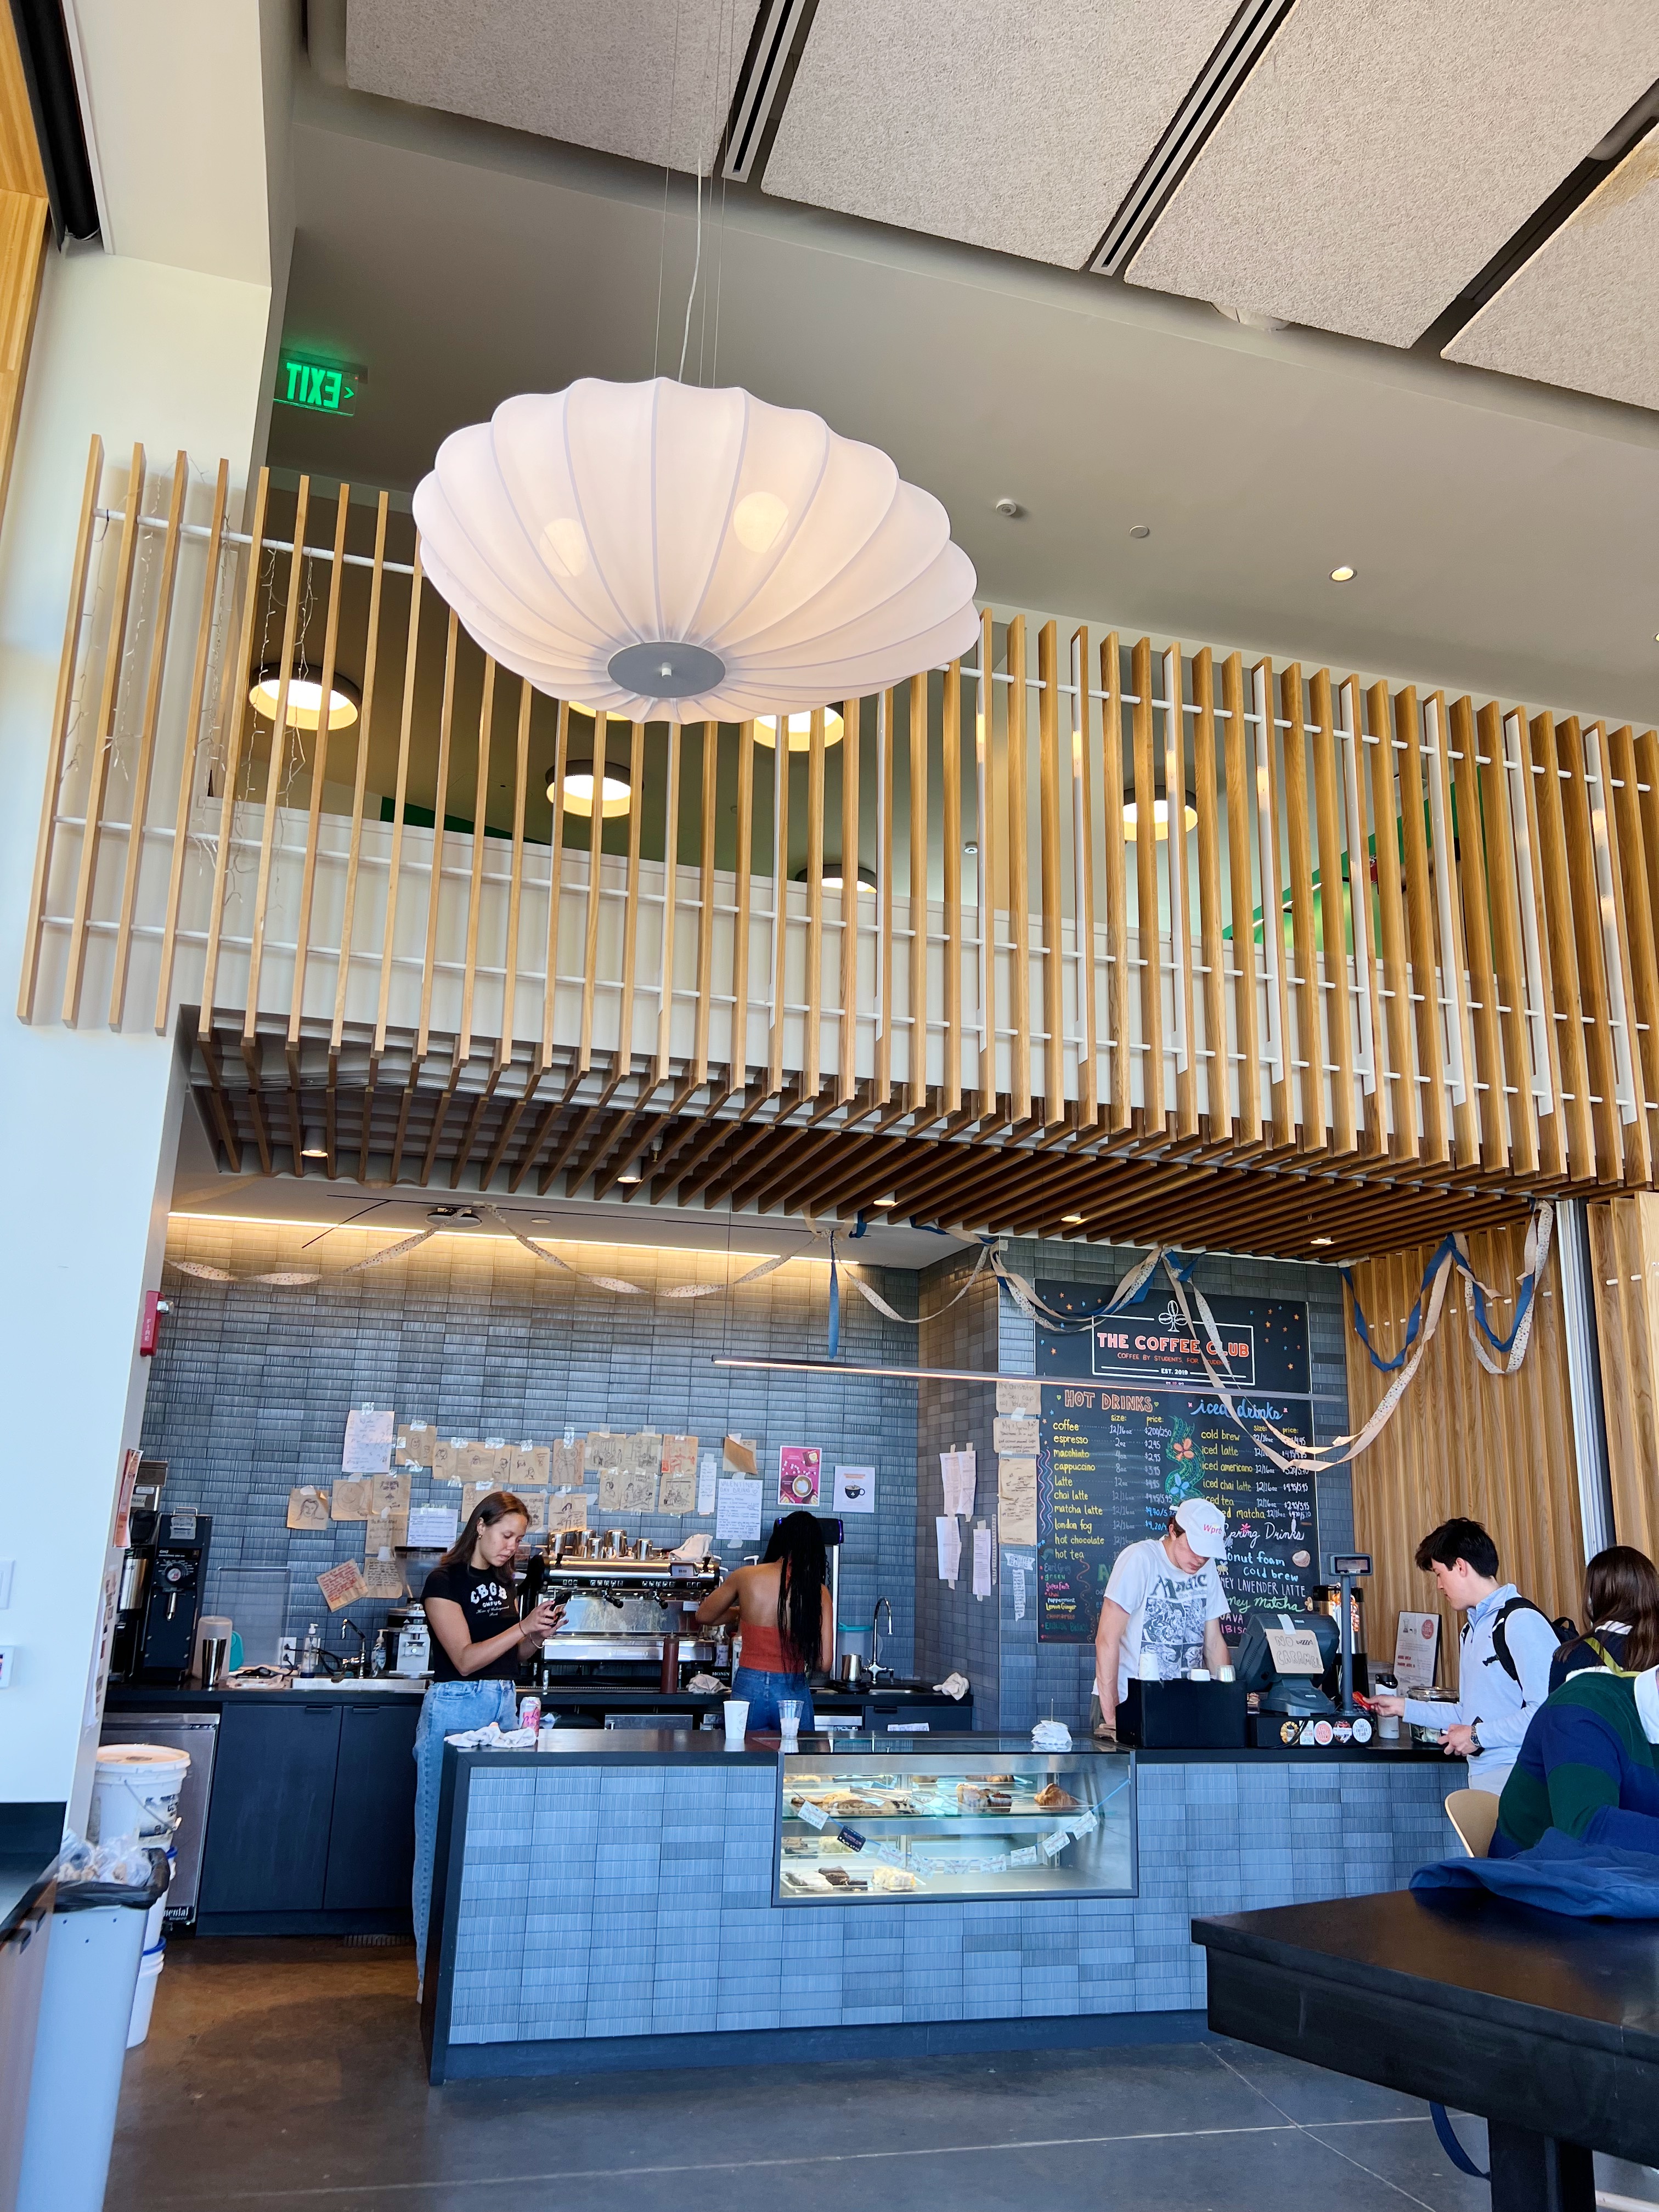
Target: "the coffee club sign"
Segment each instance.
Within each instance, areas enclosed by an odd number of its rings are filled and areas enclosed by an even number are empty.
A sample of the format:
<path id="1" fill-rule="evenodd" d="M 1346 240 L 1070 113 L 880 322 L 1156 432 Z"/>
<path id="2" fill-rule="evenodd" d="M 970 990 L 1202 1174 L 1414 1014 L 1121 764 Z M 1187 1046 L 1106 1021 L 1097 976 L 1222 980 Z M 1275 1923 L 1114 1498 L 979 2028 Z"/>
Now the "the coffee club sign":
<path id="1" fill-rule="evenodd" d="M 1173 1388 L 1206 1383 L 1203 1349 L 1173 1299 L 1150 1289 L 1140 1305 L 1109 1316 L 1101 1311 L 1105 1297 L 1096 1286 L 1038 1281 L 1037 1294 L 1055 1310 L 1094 1321 L 1091 1328 L 1069 1333 L 1038 1331 L 1037 1369 L 1045 1378 L 1087 1377 Z M 1231 1380 L 1241 1387 L 1305 1395 L 1310 1389 L 1307 1308 L 1302 1302 L 1222 1297 L 1210 1297 L 1209 1304 Z"/>

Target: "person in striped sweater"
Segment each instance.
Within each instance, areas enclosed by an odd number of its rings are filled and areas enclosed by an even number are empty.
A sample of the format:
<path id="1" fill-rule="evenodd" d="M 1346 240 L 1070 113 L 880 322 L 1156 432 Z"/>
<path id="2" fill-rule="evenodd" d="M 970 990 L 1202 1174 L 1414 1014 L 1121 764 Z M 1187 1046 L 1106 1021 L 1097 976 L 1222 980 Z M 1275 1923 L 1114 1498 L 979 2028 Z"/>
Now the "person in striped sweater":
<path id="1" fill-rule="evenodd" d="M 1575 1674 L 1549 1696 L 1533 1718 L 1502 1795 L 1489 1856 L 1507 1858 L 1534 1846 L 1552 1826 L 1587 1844 L 1659 1855 L 1659 1667 L 1633 1675 L 1598 1669 Z"/>

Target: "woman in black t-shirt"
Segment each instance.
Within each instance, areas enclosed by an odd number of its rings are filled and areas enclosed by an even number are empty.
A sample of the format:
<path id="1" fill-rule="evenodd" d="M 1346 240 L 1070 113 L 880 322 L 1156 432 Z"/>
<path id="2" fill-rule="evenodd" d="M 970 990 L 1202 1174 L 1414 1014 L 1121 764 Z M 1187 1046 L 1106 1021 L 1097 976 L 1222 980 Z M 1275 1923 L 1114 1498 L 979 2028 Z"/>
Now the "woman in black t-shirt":
<path id="1" fill-rule="evenodd" d="M 551 1603 L 539 1603 L 520 1620 L 513 1571 L 517 1547 L 530 1522 L 526 1507 L 511 1492 L 495 1491 L 479 1502 L 453 1546 L 428 1576 L 421 1597 L 430 1628 L 434 1679 L 422 1705 L 414 1749 L 417 1769 L 413 1911 L 418 1974 L 423 1977 L 444 1741 L 447 1736 L 497 1723 L 506 1729 L 516 1723 L 515 1681 L 520 1658 L 553 1632 L 562 1610 Z"/>

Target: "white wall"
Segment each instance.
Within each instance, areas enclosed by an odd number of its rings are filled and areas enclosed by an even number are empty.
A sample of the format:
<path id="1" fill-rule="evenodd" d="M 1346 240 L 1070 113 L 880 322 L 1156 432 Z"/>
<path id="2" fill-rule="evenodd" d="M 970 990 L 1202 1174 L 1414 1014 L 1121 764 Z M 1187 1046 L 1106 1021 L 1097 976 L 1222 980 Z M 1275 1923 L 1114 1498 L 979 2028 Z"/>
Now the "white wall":
<path id="1" fill-rule="evenodd" d="M 271 307 L 269 285 L 89 251 L 48 263 L 0 554 L 0 1158 L 8 1164 L 6 1266 L 0 1291 L 0 1393 L 7 1440 L 0 1459 L 0 1559 L 16 1561 L 10 1607 L 0 1612 L 0 1641 L 15 1651 L 13 1686 L 0 1692 L 0 1796 L 66 1802 L 82 1826 L 97 1735 L 96 1702 L 88 1705 L 122 1449 L 137 1441 L 146 1364 L 136 1354 L 143 1292 L 156 1286 L 183 1093 L 168 1039 L 61 1028 L 50 1014 L 26 1027 L 15 1013 L 51 720 L 88 438 L 100 431 L 111 459 L 123 464 L 136 438 L 167 465 L 181 445 L 201 475 L 191 501 L 200 516 L 221 455 L 244 477 L 260 416 Z"/>

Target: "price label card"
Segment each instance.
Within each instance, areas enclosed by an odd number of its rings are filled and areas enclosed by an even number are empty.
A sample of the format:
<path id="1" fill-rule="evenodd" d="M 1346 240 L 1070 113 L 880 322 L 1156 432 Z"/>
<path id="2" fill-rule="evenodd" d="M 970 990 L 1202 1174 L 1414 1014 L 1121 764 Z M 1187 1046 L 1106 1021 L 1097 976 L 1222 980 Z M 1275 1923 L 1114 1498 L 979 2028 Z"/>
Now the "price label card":
<path id="1" fill-rule="evenodd" d="M 1041 1847 L 1045 1856 L 1052 1860 L 1059 1856 L 1067 1846 L 1073 1839 L 1069 1829 L 1060 1829 L 1044 1835 Z"/>
<path id="2" fill-rule="evenodd" d="M 1070 1824 L 1072 1835 L 1080 1839 L 1094 1832 L 1098 1824 L 1095 1813 L 1091 1809 Z"/>
<path id="3" fill-rule="evenodd" d="M 1034 1867 L 1039 1863 L 1039 1850 L 1036 1844 L 1012 1850 L 1008 1856 L 1010 1867 Z"/>
<path id="4" fill-rule="evenodd" d="M 850 1850 L 861 1852 L 867 1840 L 862 1834 L 848 1826 L 842 1826 L 836 1830 L 836 1839 Z"/>
<path id="5" fill-rule="evenodd" d="M 1280 1674 L 1293 1674 L 1316 1675 L 1324 1673 L 1324 1662 L 1316 1635 L 1310 1631 L 1267 1628 L 1265 1632 L 1275 1668 Z"/>
<path id="6" fill-rule="evenodd" d="M 802 1821 L 815 1830 L 823 1831 L 828 1825 L 829 1817 L 822 1808 L 809 1799 L 804 1799 L 799 1802 L 797 1810 Z"/>

